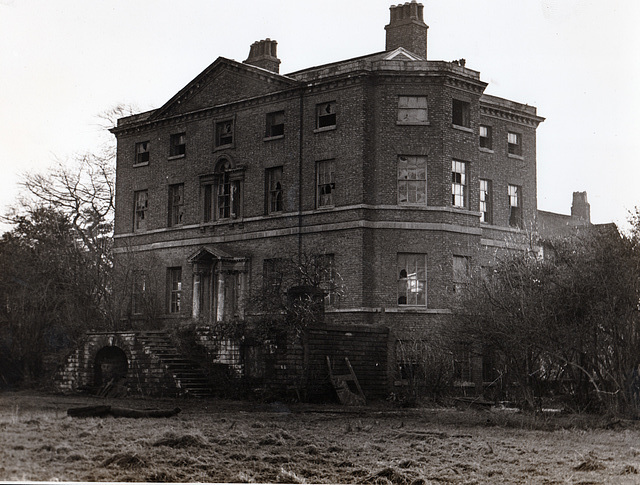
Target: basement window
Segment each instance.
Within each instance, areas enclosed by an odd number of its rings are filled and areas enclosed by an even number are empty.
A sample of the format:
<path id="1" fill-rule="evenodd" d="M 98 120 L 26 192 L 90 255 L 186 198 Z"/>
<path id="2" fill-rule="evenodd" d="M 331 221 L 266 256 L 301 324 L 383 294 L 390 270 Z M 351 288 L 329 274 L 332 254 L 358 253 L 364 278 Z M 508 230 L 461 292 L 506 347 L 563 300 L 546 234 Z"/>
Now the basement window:
<path id="1" fill-rule="evenodd" d="M 135 144 L 135 165 L 148 164 L 150 159 L 149 145 L 149 141 L 142 141 L 144 142 L 139 142 Z"/>
<path id="2" fill-rule="evenodd" d="M 170 150 L 169 157 L 178 157 L 186 155 L 186 133 L 182 132 L 183 133 L 172 134 L 170 137 Z"/>
<path id="3" fill-rule="evenodd" d="M 425 96 L 399 96 L 398 101 L 398 124 L 416 124 L 421 125 L 428 124 L 427 97 Z"/>
<path id="4" fill-rule="evenodd" d="M 522 156 L 522 150 L 521 135 L 518 133 L 512 132 L 508 132 L 508 154 Z"/>
<path id="5" fill-rule="evenodd" d="M 335 128 L 336 124 L 336 102 L 334 101 L 320 104 L 316 104 L 316 129 L 322 129 Z"/>
<path id="6" fill-rule="evenodd" d="M 452 99 L 452 121 L 453 125 L 470 128 L 470 103 L 468 102 L 456 99 Z"/>
<path id="7" fill-rule="evenodd" d="M 266 132 L 265 137 L 268 138 L 279 137 L 284 135 L 284 111 L 278 111 L 276 112 L 268 113 L 266 116 Z"/>

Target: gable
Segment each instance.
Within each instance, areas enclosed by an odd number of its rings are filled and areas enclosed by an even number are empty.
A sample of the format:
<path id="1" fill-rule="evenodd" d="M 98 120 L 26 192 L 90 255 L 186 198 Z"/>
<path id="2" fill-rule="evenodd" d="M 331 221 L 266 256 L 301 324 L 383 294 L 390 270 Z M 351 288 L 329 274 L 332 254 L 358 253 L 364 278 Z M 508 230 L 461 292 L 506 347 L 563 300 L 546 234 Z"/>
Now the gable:
<path id="1" fill-rule="evenodd" d="M 153 115 L 153 119 L 157 119 L 191 112 L 279 91 L 297 85 L 296 81 L 263 69 L 223 58 L 219 58 L 179 92 Z"/>

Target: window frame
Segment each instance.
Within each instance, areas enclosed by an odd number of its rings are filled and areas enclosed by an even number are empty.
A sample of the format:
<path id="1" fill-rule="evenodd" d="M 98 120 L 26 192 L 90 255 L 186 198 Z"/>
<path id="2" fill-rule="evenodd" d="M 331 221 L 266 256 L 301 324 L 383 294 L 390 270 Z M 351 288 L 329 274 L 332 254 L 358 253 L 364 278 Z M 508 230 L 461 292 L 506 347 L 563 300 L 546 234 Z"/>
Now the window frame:
<path id="1" fill-rule="evenodd" d="M 471 126 L 471 102 L 455 98 L 452 98 L 452 125 L 469 129 Z"/>
<path id="2" fill-rule="evenodd" d="M 471 275 L 471 258 L 467 256 L 454 254 L 452 261 L 452 287 L 454 293 L 461 293 L 468 287 Z M 461 262 L 463 266 L 459 266 Z"/>
<path id="3" fill-rule="evenodd" d="M 229 158 L 223 157 L 217 163 L 214 173 L 200 177 L 200 181 L 203 213 L 202 211 L 202 223 L 209 223 L 232 220 L 241 219 L 243 216 L 244 167 L 236 167 Z M 222 201 L 229 197 L 229 203 L 221 207 L 220 202 L 222 197 Z M 220 194 L 220 187 L 227 187 L 227 193 Z M 224 217 L 219 217 L 222 209 Z M 229 209 L 227 215 L 225 208 Z"/>
<path id="4" fill-rule="evenodd" d="M 148 165 L 150 161 L 150 140 L 138 142 L 135 143 L 135 157 L 134 166 L 139 166 Z M 144 148 L 141 152 L 140 148 Z"/>
<path id="5" fill-rule="evenodd" d="M 493 196 L 492 181 L 488 179 L 479 179 L 479 201 L 480 221 L 481 223 L 492 224 L 493 220 Z"/>
<path id="6" fill-rule="evenodd" d="M 175 184 L 168 185 L 168 227 L 172 227 L 179 226 L 184 224 L 184 183 L 179 183 Z"/>
<path id="7" fill-rule="evenodd" d="M 131 315 L 144 315 L 145 311 L 145 302 L 148 283 L 148 276 L 146 272 L 139 270 L 134 270 L 132 273 L 132 282 L 131 305 Z"/>
<path id="8" fill-rule="evenodd" d="M 266 194 L 265 201 L 265 210 L 266 214 L 271 214 L 282 213 L 284 210 L 284 191 L 282 183 L 283 171 L 283 166 L 278 166 L 265 169 L 265 190 Z"/>
<path id="9" fill-rule="evenodd" d="M 273 139 L 280 138 L 284 137 L 285 131 L 285 110 L 279 110 L 267 113 L 265 119 L 266 126 L 265 133 L 265 139 Z"/>
<path id="10" fill-rule="evenodd" d="M 401 206 L 410 206 L 427 207 L 427 157 L 419 155 L 414 156 L 398 155 L 397 160 L 397 204 Z M 423 191 L 423 200 L 419 201 L 419 194 L 421 186 Z M 410 200 L 412 192 L 415 196 L 414 201 Z M 403 170 L 406 172 L 405 178 L 401 178 Z M 406 200 L 402 200 L 403 194 L 406 194 Z M 413 165 L 409 165 L 412 161 L 416 161 Z M 412 172 L 415 178 L 411 178 Z M 402 167 L 406 164 L 406 168 Z"/>
<path id="11" fill-rule="evenodd" d="M 186 156 L 186 131 L 170 134 L 169 149 L 169 158 L 180 158 Z"/>
<path id="12" fill-rule="evenodd" d="M 523 220 L 522 187 L 514 184 L 508 184 L 508 188 L 507 192 L 508 196 L 509 218 L 508 222 L 510 227 L 522 229 L 523 227 Z"/>
<path id="13" fill-rule="evenodd" d="M 331 208 L 335 207 L 335 200 L 334 196 L 335 190 L 335 159 L 329 159 L 327 160 L 321 160 L 316 162 L 316 209 Z M 327 182 L 327 173 L 329 177 Z M 330 170 L 325 169 L 327 166 Z"/>
<path id="14" fill-rule="evenodd" d="M 428 303 L 427 290 L 428 287 L 427 282 L 428 275 L 427 260 L 427 255 L 423 253 L 397 253 L 396 260 L 397 305 L 401 307 L 426 307 Z M 415 294 L 415 298 L 409 298 L 412 293 Z"/>
<path id="15" fill-rule="evenodd" d="M 182 267 L 179 266 L 175 267 L 167 267 L 167 313 L 172 314 L 180 314 L 182 311 L 182 293 L 183 289 L 182 274 Z"/>
<path id="16" fill-rule="evenodd" d="M 337 104 L 335 100 L 316 104 L 315 115 L 315 131 L 323 131 L 336 129 L 337 125 L 337 117 L 336 108 Z M 325 114 L 321 114 L 323 107 L 328 110 Z"/>
<path id="17" fill-rule="evenodd" d="M 507 149 L 508 155 L 512 156 L 521 157 L 522 155 L 522 134 L 517 132 L 508 131 L 507 136 Z M 512 135 L 515 141 L 512 141 Z"/>
<path id="18" fill-rule="evenodd" d="M 425 95 L 415 95 L 411 96 L 407 95 L 398 95 L 397 118 L 397 125 L 429 125 L 428 108 L 428 97 Z M 415 103 L 415 107 L 411 105 Z M 420 106 L 422 104 L 425 106 Z"/>
<path id="19" fill-rule="evenodd" d="M 479 147 L 489 151 L 493 151 L 493 138 L 492 127 L 488 125 L 484 125 L 480 124 L 479 127 Z M 483 128 L 486 132 L 485 136 L 482 135 Z"/>
<path id="20" fill-rule="evenodd" d="M 143 232 L 147 230 L 149 200 L 148 189 L 144 189 L 142 190 L 134 191 L 133 210 L 133 232 Z M 144 204 L 140 206 L 139 202 L 144 202 Z M 144 194 L 144 201 L 141 200 Z"/>
<path id="21" fill-rule="evenodd" d="M 215 121 L 214 126 L 214 149 L 223 149 L 235 146 L 235 117 L 228 118 Z M 228 125 L 228 131 L 223 134 L 223 128 Z"/>
<path id="22" fill-rule="evenodd" d="M 460 160 L 452 159 L 451 180 L 451 184 L 452 206 L 458 208 L 464 209 L 468 207 L 468 163 Z M 457 171 L 458 168 L 463 168 L 462 172 Z M 462 199 L 462 203 L 458 202 Z"/>

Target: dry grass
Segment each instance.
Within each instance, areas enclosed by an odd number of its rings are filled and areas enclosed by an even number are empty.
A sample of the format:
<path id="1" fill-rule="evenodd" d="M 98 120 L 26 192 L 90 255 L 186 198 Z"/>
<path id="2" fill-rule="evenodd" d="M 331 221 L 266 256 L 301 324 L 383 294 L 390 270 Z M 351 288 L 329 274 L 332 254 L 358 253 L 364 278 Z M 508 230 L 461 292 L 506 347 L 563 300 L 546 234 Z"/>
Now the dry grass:
<path id="1" fill-rule="evenodd" d="M 612 429 L 610 419 L 585 416 L 536 416 L 498 411 L 477 411 L 465 409 L 395 409 L 381 405 L 358 409 L 337 406 L 279 405 L 221 401 L 181 401 L 182 413 L 172 418 L 71 418 L 65 415 L 69 407 L 104 404 L 136 408 L 174 408 L 176 401 L 109 400 L 14 393 L 0 394 L 0 480 L 73 481 L 220 482 L 416 484 L 443 483 L 453 484 L 490 483 L 639 483 L 640 460 L 640 427 L 634 422 L 617 422 Z"/>

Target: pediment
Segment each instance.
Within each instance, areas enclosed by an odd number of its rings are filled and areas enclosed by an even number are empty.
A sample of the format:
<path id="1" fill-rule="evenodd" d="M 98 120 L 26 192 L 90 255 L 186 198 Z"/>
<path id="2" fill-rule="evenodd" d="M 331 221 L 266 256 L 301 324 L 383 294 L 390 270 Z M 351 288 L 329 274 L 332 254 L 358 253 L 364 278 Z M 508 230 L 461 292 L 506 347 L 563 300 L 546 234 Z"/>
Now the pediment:
<path id="1" fill-rule="evenodd" d="M 416 61 L 420 61 L 425 59 L 401 47 L 385 54 L 383 58 L 385 60 L 389 60 Z"/>
<path id="2" fill-rule="evenodd" d="M 280 91 L 296 85 L 297 81 L 267 70 L 220 57 L 153 114 L 152 118 L 155 120 L 187 113 Z"/>

